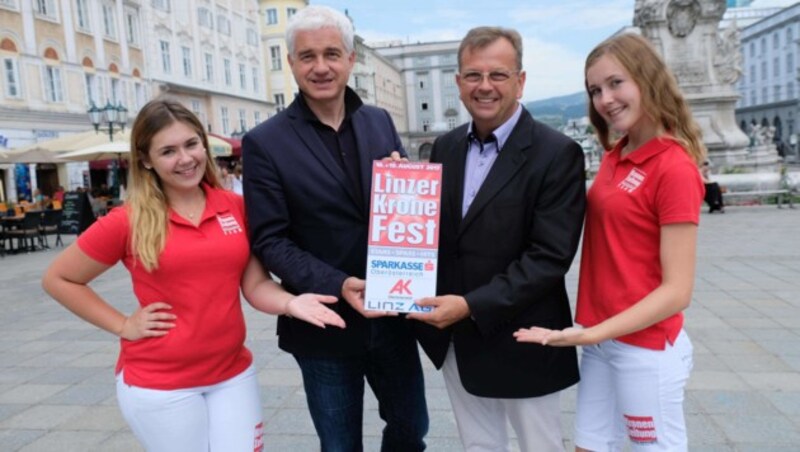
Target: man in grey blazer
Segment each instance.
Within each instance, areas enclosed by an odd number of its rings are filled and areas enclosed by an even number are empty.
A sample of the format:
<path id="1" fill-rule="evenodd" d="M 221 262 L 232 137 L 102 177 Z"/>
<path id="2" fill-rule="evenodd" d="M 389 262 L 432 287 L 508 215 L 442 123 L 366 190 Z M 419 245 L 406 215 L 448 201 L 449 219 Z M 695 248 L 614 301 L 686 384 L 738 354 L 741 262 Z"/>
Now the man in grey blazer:
<path id="1" fill-rule="evenodd" d="M 512 335 L 517 329 L 531 325 L 557 325 L 556 330 L 573 325 L 564 279 L 577 250 L 585 206 L 584 156 L 580 147 L 566 136 L 534 120 L 518 101 L 522 94 L 526 76 L 522 68 L 522 45 L 519 33 L 510 29 L 482 27 L 471 30 L 460 44 L 458 84 L 461 99 L 473 120 L 440 137 L 434 144 L 430 161 L 443 164 L 442 201 L 437 297 L 422 300 L 420 304 L 434 307 L 433 312 L 408 315 L 419 321 L 418 339 L 433 363 L 443 371 L 464 448 L 468 451 L 509 451 L 506 422 L 510 422 L 517 435 L 521 451 L 563 451 L 560 416 L 559 392 L 579 381 L 576 350 L 518 343 Z"/>
<path id="2" fill-rule="evenodd" d="M 346 321 L 346 328 L 320 328 L 284 315 L 278 318 L 279 347 L 294 356 L 302 372 L 308 405 L 323 451 L 362 451 L 362 438 L 364 381 L 369 383 L 378 400 L 380 416 L 385 420 L 382 451 L 423 451 L 428 420 L 420 361 L 410 322 L 399 316 L 384 316 L 363 310 L 372 161 L 405 154 L 389 114 L 384 110 L 363 104 L 355 92 L 346 86 L 355 58 L 352 24 L 346 16 L 327 7 L 309 6 L 297 12 L 287 27 L 288 60 L 301 92 L 287 109 L 246 134 L 243 145 L 244 191 L 253 252 L 267 268 L 279 277 L 286 290 L 296 293 L 311 292 L 337 296 L 341 299 L 331 307 Z"/>

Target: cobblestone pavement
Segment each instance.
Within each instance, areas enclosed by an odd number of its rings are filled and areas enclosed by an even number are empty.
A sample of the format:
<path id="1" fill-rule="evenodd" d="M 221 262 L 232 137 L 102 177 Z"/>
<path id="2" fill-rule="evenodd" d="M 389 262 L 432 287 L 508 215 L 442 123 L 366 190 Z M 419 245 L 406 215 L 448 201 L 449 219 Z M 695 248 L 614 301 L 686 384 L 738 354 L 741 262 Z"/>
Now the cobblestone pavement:
<path id="1" fill-rule="evenodd" d="M 800 450 L 800 210 L 759 207 L 730 207 L 726 214 L 702 215 L 694 301 L 687 312 L 687 329 L 695 347 L 695 366 L 688 388 L 685 407 L 692 451 L 773 451 Z M 77 319 L 46 296 L 38 284 L 42 272 L 58 250 L 0 257 L 0 451 L 142 451 L 117 410 L 112 373 L 118 347 L 115 338 Z M 292 357 L 277 349 L 275 319 L 246 307 L 249 345 L 254 352 L 263 394 L 266 451 L 318 451 L 314 430 L 306 408 L 300 373 Z M 460 451 L 455 424 L 441 375 L 424 359 L 431 428 L 427 440 L 431 451 Z M 94 288 L 120 308 L 130 311 L 134 303 L 125 269 L 118 265 L 95 281 Z M 364 424 L 366 451 L 379 451 L 381 426 L 374 397 L 368 394 Z M 571 450 L 575 395 L 574 387 L 561 399 L 567 450 Z M 577 265 L 573 265 L 567 284 L 574 300 L 577 280 Z"/>

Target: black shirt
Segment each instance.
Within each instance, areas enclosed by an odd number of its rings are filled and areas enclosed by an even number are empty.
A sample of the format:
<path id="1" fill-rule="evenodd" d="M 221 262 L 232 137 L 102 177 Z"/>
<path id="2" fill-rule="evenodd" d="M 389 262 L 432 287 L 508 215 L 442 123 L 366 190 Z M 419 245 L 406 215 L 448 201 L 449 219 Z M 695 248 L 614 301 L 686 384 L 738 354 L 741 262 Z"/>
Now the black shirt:
<path id="1" fill-rule="evenodd" d="M 363 203 L 362 184 L 360 173 L 360 164 L 356 138 L 352 123 L 352 116 L 363 104 L 358 95 L 348 87 L 345 91 L 345 116 L 338 130 L 322 123 L 308 106 L 302 93 L 296 98 L 305 119 L 310 123 L 327 149 L 346 174 L 351 184 L 351 188 L 359 201 Z"/>

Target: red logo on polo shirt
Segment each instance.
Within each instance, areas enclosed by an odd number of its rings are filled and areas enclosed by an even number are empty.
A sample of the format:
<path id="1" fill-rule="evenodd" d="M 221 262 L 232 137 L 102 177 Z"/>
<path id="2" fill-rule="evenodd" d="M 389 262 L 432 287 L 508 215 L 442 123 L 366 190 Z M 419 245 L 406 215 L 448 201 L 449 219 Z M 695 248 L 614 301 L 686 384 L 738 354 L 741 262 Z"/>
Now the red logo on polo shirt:
<path id="1" fill-rule="evenodd" d="M 224 235 L 236 234 L 243 232 L 242 228 L 239 224 L 234 216 L 230 214 L 225 214 L 223 215 L 217 215 L 217 219 L 222 229 Z"/>
<path id="2" fill-rule="evenodd" d="M 646 175 L 644 172 L 636 168 L 633 168 L 623 181 L 618 184 L 618 188 L 619 188 L 631 194 L 634 191 L 644 182 Z"/>

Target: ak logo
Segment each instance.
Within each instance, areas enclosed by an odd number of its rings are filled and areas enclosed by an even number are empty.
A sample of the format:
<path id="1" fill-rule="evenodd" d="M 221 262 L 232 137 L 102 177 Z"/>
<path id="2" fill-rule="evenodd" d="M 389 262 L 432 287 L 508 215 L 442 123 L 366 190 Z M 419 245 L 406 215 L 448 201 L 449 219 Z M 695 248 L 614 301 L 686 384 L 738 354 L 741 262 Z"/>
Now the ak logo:
<path id="1" fill-rule="evenodd" d="M 410 285 L 412 281 L 411 279 L 406 280 L 400 279 L 394 285 L 389 292 L 391 294 L 408 295 L 412 295 L 411 288 L 410 290 Z"/>

